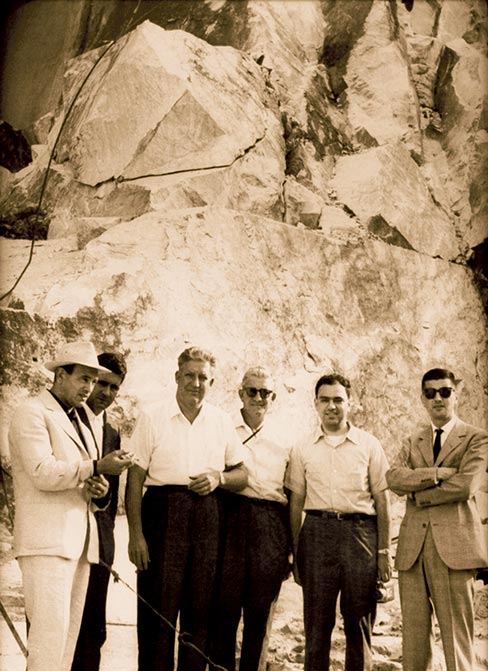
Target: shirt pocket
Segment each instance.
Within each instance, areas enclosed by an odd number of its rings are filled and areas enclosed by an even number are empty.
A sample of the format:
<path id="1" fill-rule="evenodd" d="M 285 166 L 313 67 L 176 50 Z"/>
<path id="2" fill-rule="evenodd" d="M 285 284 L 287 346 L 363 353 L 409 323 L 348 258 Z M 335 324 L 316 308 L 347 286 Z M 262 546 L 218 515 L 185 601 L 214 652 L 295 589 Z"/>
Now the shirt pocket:
<path id="1" fill-rule="evenodd" d="M 353 471 L 343 472 L 339 471 L 333 475 L 335 475 L 338 488 L 345 492 L 353 492 L 364 491 L 366 487 L 365 476 L 361 471 L 351 470 Z"/>

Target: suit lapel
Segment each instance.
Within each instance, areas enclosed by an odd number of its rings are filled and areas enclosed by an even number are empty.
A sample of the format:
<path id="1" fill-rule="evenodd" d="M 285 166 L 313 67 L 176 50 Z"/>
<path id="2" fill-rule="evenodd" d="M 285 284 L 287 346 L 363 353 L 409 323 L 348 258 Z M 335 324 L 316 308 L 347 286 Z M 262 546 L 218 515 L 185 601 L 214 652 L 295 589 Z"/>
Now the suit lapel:
<path id="1" fill-rule="evenodd" d="M 430 426 L 426 426 L 419 434 L 417 442 L 417 446 L 427 466 L 433 466 L 433 446 L 432 431 Z"/>
<path id="2" fill-rule="evenodd" d="M 44 390 L 41 394 L 41 398 L 46 407 L 52 414 L 52 418 L 58 425 L 74 442 L 85 458 L 88 457 L 93 458 L 89 451 L 86 450 L 81 439 L 72 423 L 64 410 L 48 390 Z M 86 444 L 91 444 L 91 436 Z M 84 436 L 86 435 L 84 431 Z"/>
<path id="3" fill-rule="evenodd" d="M 448 455 L 452 450 L 456 448 L 466 435 L 466 426 L 462 421 L 457 421 L 455 425 L 449 434 L 442 447 L 439 453 L 438 457 L 436 461 L 436 465 L 439 465 Z"/>

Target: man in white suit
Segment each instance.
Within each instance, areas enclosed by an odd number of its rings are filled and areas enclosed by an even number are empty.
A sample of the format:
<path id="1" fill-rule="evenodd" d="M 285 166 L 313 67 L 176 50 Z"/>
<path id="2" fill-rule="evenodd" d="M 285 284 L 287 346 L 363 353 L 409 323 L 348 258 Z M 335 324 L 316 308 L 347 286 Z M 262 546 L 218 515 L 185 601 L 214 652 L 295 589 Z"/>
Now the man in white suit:
<path id="1" fill-rule="evenodd" d="M 421 384 L 421 399 L 431 421 L 406 439 L 386 477 L 390 487 L 397 495 L 407 495 L 406 512 L 401 525 L 396 559 L 403 621 L 403 671 L 429 671 L 432 667 L 432 615 L 435 610 L 440 629 L 447 671 L 472 671 L 474 664 L 474 624 L 473 585 L 476 569 L 488 565 L 487 539 L 474 498 L 485 476 L 488 447 L 488 436 L 486 431 L 464 423 L 456 416 L 457 398 L 457 383 L 454 375 L 450 370 L 434 368 L 424 374 Z"/>
<path id="2" fill-rule="evenodd" d="M 103 497 L 109 491 L 104 474 L 119 474 L 132 463 L 124 451 L 119 450 L 99 459 L 90 431 L 78 419 L 76 410 L 90 395 L 99 373 L 108 371 L 99 365 L 94 347 L 89 341 L 64 344 L 55 359 L 44 364 L 55 376 L 52 388 L 24 402 L 14 414 L 9 431 L 9 438 L 15 501 L 14 548 L 22 573 L 26 612 L 30 625 L 28 636 L 29 671 L 66 671 L 70 668 L 82 614 L 89 574 L 89 562 L 98 562 L 98 544 L 96 524 L 91 510 L 92 500 Z"/>

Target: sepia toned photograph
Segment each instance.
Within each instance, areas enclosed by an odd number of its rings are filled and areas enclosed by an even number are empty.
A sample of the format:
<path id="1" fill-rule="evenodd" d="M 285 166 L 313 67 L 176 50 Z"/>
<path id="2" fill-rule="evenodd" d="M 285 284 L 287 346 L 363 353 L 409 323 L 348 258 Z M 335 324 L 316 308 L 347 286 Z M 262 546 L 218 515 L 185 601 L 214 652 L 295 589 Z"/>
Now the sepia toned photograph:
<path id="1" fill-rule="evenodd" d="M 0 180 L 0 671 L 488 671 L 488 0 L 4 0 L 1 7 Z"/>

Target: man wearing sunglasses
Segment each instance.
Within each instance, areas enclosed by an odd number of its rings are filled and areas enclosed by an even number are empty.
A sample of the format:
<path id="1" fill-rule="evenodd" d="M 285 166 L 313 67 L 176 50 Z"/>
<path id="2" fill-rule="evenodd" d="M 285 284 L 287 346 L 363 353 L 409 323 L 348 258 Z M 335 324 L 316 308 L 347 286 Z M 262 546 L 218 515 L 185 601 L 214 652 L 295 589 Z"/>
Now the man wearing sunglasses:
<path id="1" fill-rule="evenodd" d="M 473 586 L 476 569 L 488 565 L 487 539 L 474 498 L 484 478 L 488 448 L 488 436 L 486 432 L 463 422 L 456 417 L 457 383 L 454 375 L 450 370 L 435 368 L 424 374 L 421 385 L 421 401 L 429 416 L 430 422 L 412 434 L 404 443 L 387 476 L 388 485 L 397 495 L 407 495 L 406 512 L 401 526 L 396 561 L 398 572 L 403 624 L 403 671 L 425 671 L 431 668 L 433 651 L 432 614 L 434 610 L 439 624 L 447 671 L 471 671 L 474 667 L 474 619 Z"/>
<path id="2" fill-rule="evenodd" d="M 244 376 L 239 391 L 242 407 L 235 424 L 245 451 L 244 464 L 248 473 L 248 485 L 236 493 L 224 495 L 225 515 L 221 577 L 218 593 L 211 659 L 216 663 L 231 671 L 236 669 L 236 635 L 242 613 L 243 619 L 243 635 L 239 667 L 240 671 L 258 671 L 261 662 L 265 667 L 267 625 L 273 603 L 276 599 L 288 570 L 289 534 L 287 499 L 283 484 L 289 453 L 284 435 L 266 416 L 276 396 L 272 378 L 265 368 L 258 366 L 249 369 Z"/>

